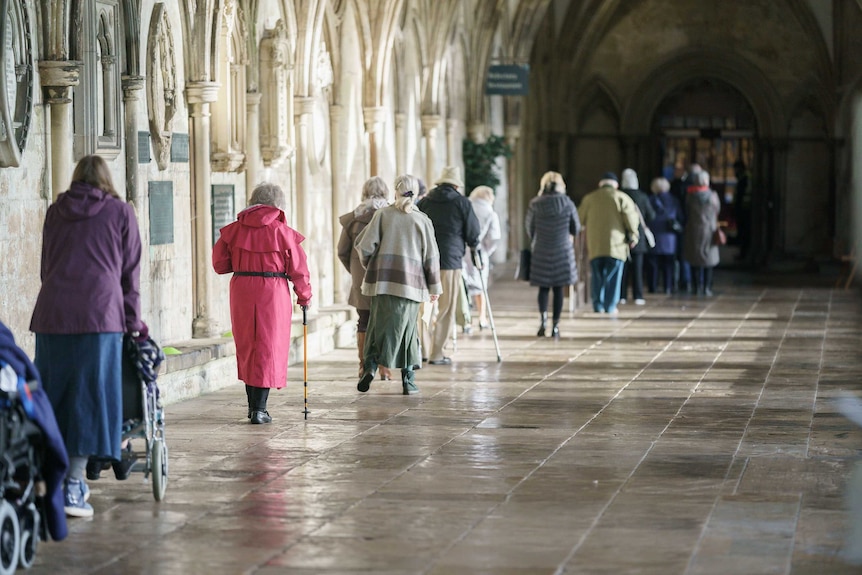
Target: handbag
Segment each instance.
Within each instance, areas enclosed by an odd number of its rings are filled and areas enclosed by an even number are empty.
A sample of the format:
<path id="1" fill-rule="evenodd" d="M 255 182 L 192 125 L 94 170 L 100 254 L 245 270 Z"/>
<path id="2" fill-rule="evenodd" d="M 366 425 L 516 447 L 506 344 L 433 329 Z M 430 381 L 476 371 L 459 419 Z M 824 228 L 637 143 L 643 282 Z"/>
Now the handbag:
<path id="1" fill-rule="evenodd" d="M 712 244 L 718 246 L 722 246 L 727 244 L 727 238 L 725 233 L 721 227 L 717 227 L 713 233 L 712 238 Z"/>
<path id="2" fill-rule="evenodd" d="M 640 224 L 642 228 L 644 233 L 644 237 L 647 243 L 650 248 L 654 248 L 656 243 L 654 234 L 647 225 L 641 211 L 639 207 L 635 204 L 636 209 L 638 213 Z"/>
<path id="3" fill-rule="evenodd" d="M 531 250 L 526 248 L 521 250 L 519 263 L 515 273 L 515 279 L 525 281 L 529 281 L 530 277 L 531 253 Z"/>

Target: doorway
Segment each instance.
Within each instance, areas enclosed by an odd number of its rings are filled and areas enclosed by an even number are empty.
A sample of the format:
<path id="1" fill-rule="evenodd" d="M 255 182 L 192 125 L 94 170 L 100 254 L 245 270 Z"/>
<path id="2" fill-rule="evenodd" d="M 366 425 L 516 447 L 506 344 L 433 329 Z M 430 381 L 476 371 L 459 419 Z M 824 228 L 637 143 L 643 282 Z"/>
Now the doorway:
<path id="1" fill-rule="evenodd" d="M 662 174 L 671 182 L 682 177 L 693 162 L 701 165 L 710 175 L 710 185 L 719 195 L 722 207 L 719 218 L 728 235 L 730 245 L 738 244 L 743 234 L 753 235 L 754 229 L 740 230 L 740 222 L 748 222 L 750 218 L 740 218 L 736 212 L 740 207 L 737 196 L 737 176 L 734 164 L 741 160 L 749 171 L 756 163 L 756 125 L 754 113 L 748 101 L 732 86 L 716 80 L 702 79 L 688 82 L 666 96 L 658 108 L 654 117 L 653 130 L 660 142 L 658 154 Z M 744 198 L 750 206 L 751 198 Z"/>

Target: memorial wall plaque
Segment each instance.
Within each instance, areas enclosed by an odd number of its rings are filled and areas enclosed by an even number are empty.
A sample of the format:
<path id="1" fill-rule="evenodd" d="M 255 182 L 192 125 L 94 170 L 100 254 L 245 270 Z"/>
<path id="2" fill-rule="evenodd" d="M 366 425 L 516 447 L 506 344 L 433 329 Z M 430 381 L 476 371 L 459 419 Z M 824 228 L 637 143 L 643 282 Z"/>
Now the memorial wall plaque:
<path id="1" fill-rule="evenodd" d="M 189 146 L 189 135 L 187 134 L 173 133 L 171 141 L 171 149 L 170 156 L 172 162 L 181 163 L 188 163 L 190 155 Z"/>
<path id="2" fill-rule="evenodd" d="M 172 244 L 174 240 L 173 195 L 173 182 L 167 181 L 152 181 L 148 182 L 149 200 L 150 245 Z"/>
<path id="3" fill-rule="evenodd" d="M 151 159 L 150 148 L 150 137 L 149 132 L 138 132 L 138 164 L 145 164 L 150 163 Z"/>
<path id="4" fill-rule="evenodd" d="M 234 197 L 234 185 L 212 185 L 212 201 L 213 245 L 217 241 L 221 228 L 231 223 L 235 220 Z"/>

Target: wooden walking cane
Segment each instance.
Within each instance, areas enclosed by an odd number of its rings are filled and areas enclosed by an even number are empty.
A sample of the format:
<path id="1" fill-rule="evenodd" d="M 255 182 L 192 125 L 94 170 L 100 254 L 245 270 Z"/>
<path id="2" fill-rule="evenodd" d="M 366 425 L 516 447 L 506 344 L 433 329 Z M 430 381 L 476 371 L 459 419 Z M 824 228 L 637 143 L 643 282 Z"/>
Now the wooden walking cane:
<path id="1" fill-rule="evenodd" d="M 303 317 L 303 356 L 304 400 L 304 418 L 306 421 L 309 412 L 308 407 L 308 371 L 307 348 L 307 306 L 301 306 Z"/>

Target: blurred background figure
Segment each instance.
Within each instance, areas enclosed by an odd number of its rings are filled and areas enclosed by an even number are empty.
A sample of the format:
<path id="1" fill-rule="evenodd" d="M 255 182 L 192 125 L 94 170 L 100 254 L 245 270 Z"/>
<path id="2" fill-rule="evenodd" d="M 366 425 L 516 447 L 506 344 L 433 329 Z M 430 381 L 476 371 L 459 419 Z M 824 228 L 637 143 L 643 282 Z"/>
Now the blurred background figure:
<path id="1" fill-rule="evenodd" d="M 662 278 L 662 289 L 665 294 L 671 294 L 674 289 L 674 280 L 675 258 L 678 250 L 679 238 L 683 230 L 684 216 L 678 201 L 670 192 L 670 182 L 664 177 L 654 179 L 651 183 L 651 193 L 650 202 L 655 212 L 651 227 L 655 237 L 655 246 L 647 256 L 648 266 L 648 291 L 653 294 L 658 290 L 659 278 Z"/>
<path id="2" fill-rule="evenodd" d="M 655 216 L 655 212 L 646 193 L 640 190 L 637 174 L 633 169 L 628 168 L 622 171 L 620 189 L 633 200 L 639 212 L 639 218 L 638 235 L 640 240 L 630 251 L 630 258 L 624 263 L 620 303 L 627 303 L 629 286 L 631 286 L 633 302 L 637 305 L 644 305 L 644 261 L 651 247 L 646 240 L 647 236 L 646 230 L 647 226 L 652 226 L 652 221 Z"/>
<path id="3" fill-rule="evenodd" d="M 712 296 L 713 268 L 719 264 L 719 248 L 713 241 L 713 235 L 718 227 L 718 217 L 721 205 L 718 194 L 709 187 L 709 174 L 705 171 L 701 170 L 692 175 L 690 184 L 686 190 L 685 212 L 686 216 L 683 245 L 683 253 L 685 260 L 691 265 L 692 290 L 694 294 Z"/>
<path id="4" fill-rule="evenodd" d="M 462 271 L 468 294 L 471 298 L 477 311 L 479 328 L 484 329 L 489 326 L 487 319 L 487 312 L 483 285 L 487 290 L 490 274 L 490 257 L 497 249 L 501 235 L 500 218 L 494 210 L 494 190 L 487 186 L 477 186 L 471 193 L 469 197 L 480 226 L 478 249 L 481 253 L 483 265 L 481 270 L 476 267 L 470 254 L 464 254 Z"/>

